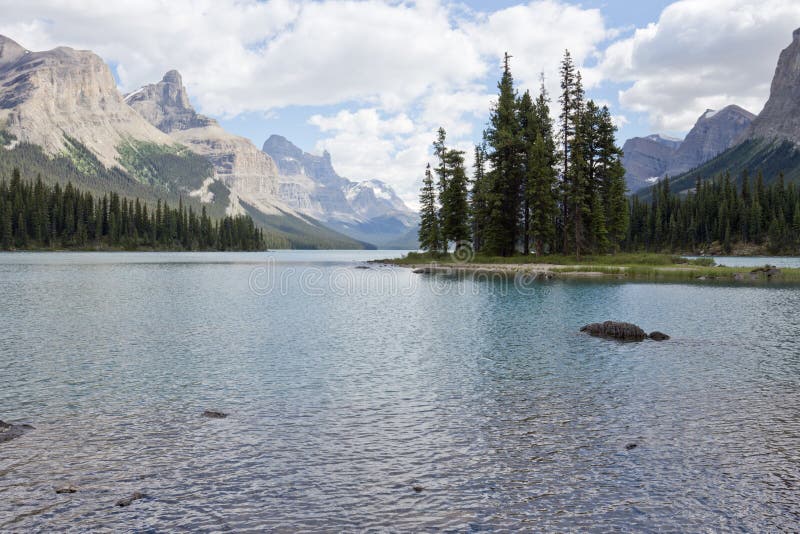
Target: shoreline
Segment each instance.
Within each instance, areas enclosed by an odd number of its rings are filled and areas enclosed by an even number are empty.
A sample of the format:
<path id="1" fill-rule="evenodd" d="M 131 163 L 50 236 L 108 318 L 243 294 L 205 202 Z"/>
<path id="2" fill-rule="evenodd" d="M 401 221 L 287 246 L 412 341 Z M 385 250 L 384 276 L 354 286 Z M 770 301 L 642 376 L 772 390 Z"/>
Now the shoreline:
<path id="1" fill-rule="evenodd" d="M 567 279 L 602 279 L 620 281 L 679 282 L 730 282 L 738 284 L 746 283 L 784 283 L 800 285 L 800 269 L 795 268 L 739 267 L 704 267 L 685 265 L 664 266 L 642 265 L 600 265 L 584 264 L 566 265 L 543 263 L 470 263 L 424 262 L 405 263 L 397 260 L 381 260 L 379 263 L 412 269 L 415 274 L 468 275 L 475 277 L 511 277 L 522 276 L 536 280 Z"/>

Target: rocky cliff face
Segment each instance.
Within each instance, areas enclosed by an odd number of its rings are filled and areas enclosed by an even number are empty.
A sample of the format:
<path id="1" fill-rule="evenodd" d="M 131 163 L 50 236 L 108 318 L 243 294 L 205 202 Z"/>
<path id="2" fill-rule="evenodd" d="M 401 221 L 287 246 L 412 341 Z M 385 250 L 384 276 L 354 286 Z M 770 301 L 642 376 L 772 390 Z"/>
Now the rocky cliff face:
<path id="1" fill-rule="evenodd" d="M 65 150 L 65 135 L 75 138 L 86 146 L 107 167 L 119 166 L 119 148 L 131 140 L 159 145 L 173 145 L 174 141 L 146 121 L 127 105 L 118 91 L 112 74 L 101 58 L 91 52 L 62 47 L 43 52 L 31 52 L 4 36 L 0 36 L 0 130 L 6 130 L 20 141 L 40 145 L 48 154 L 58 154 Z"/>
<path id="2" fill-rule="evenodd" d="M 666 170 L 666 174 L 670 176 L 678 176 L 710 160 L 736 144 L 755 118 L 753 114 L 736 105 L 730 105 L 718 111 L 707 110 L 698 120 L 676 152 Z"/>
<path id="3" fill-rule="evenodd" d="M 280 170 L 280 195 L 283 200 L 300 212 L 325 222 L 330 226 L 346 235 L 381 246 L 396 242 L 401 237 L 406 235 L 417 223 L 417 215 L 409 209 L 388 185 L 377 180 L 353 182 L 337 174 L 332 164 L 330 154 L 326 152 L 320 157 L 303 151 L 282 136 L 272 134 L 263 145 L 263 151 L 271 156 Z M 409 242 L 408 246 L 415 248 L 415 244 Z"/>
<path id="4" fill-rule="evenodd" d="M 167 72 L 159 83 L 145 86 L 127 95 L 124 100 L 149 122 L 162 131 L 168 134 L 176 130 L 184 130 L 192 128 L 199 128 L 216 124 L 214 120 L 196 113 L 190 102 L 179 71 L 174 70 Z"/>
<path id="5" fill-rule="evenodd" d="M 771 85 L 770 96 L 764 108 L 747 131 L 747 137 L 754 139 L 771 139 L 788 140 L 800 146 L 800 29 L 793 31 L 793 39 L 791 44 L 781 52 Z"/>
<path id="6" fill-rule="evenodd" d="M 656 134 L 645 137 L 638 137 L 627 140 L 623 146 L 624 155 L 622 161 L 623 165 L 626 170 L 626 183 L 629 190 L 634 191 L 652 184 L 659 178 L 665 175 L 668 166 L 677 148 L 682 144 L 680 140 L 668 138 Z"/>
<path id="7" fill-rule="evenodd" d="M 228 133 L 214 120 L 196 113 L 190 102 L 180 74 L 174 70 L 166 73 L 160 82 L 145 86 L 127 95 L 124 100 L 145 119 L 174 140 L 189 147 L 195 152 L 208 158 L 214 166 L 215 178 L 223 182 L 231 190 L 230 213 L 243 213 L 242 201 L 262 213 L 271 215 L 294 214 L 294 210 L 280 199 L 278 176 L 279 172 L 273 160 L 245 138 Z"/>

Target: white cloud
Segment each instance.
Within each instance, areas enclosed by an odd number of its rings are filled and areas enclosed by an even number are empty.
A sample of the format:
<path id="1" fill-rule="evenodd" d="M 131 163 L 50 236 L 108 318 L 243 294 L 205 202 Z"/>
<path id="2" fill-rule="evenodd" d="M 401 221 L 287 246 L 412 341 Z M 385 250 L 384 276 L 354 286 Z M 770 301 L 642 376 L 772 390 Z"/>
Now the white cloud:
<path id="1" fill-rule="evenodd" d="M 784 0 L 681 0 L 670 5 L 662 12 L 658 22 L 636 30 L 632 36 L 614 43 L 607 48 L 599 69 L 605 78 L 620 82 L 632 82 L 631 86 L 619 93 L 620 104 L 631 111 L 646 113 L 653 128 L 670 131 L 687 131 L 707 108 L 719 109 L 729 104 L 737 104 L 757 114 L 767 99 L 771 80 L 780 50 L 787 46 L 800 18 L 800 2 Z"/>

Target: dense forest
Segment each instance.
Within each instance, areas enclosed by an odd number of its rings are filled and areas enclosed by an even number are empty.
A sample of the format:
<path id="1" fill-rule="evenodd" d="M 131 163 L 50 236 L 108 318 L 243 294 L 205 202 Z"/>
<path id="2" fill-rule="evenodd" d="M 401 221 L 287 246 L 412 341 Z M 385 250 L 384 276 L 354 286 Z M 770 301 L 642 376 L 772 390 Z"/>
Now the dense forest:
<path id="1" fill-rule="evenodd" d="M 737 181 L 727 174 L 708 180 L 697 179 L 694 190 L 685 195 L 673 195 L 670 190 L 670 179 L 666 178 L 654 186 L 649 203 L 634 196 L 631 200 L 631 221 L 629 235 L 623 246 L 630 250 L 696 252 L 706 251 L 716 241 L 725 253 L 731 253 L 737 245 L 750 245 L 763 246 L 772 254 L 796 254 L 800 248 L 800 193 L 794 183 L 785 184 L 781 174 L 776 181 L 766 188 L 760 172 L 753 181 L 745 172 Z"/>
<path id="2" fill-rule="evenodd" d="M 19 170 L 13 169 L 10 181 L 0 178 L 0 249 L 9 250 L 49 248 L 53 249 L 106 250 L 122 249 L 129 250 L 228 250 L 239 251 L 262 250 L 266 248 L 263 230 L 257 229 L 250 217 L 242 215 L 212 220 L 203 206 L 200 215 L 180 201 L 178 207 L 174 208 L 158 200 L 154 209 L 148 209 L 148 205 L 137 198 L 132 200 L 111 192 L 96 198 L 91 192 L 83 191 L 68 183 L 63 187 L 59 184 L 47 185 L 39 178 L 34 182 L 22 181 Z"/>
<path id="3" fill-rule="evenodd" d="M 543 82 L 535 99 L 527 90 L 520 97 L 515 89 L 507 55 L 496 104 L 491 111 L 483 143 L 475 149 L 475 162 L 471 181 L 464 167 L 464 152 L 446 147 L 446 132 L 441 128 L 433 145 L 438 164 L 427 167 L 420 196 L 421 212 L 420 245 L 426 251 L 443 252 L 454 242 L 457 247 L 468 243 L 478 254 L 508 256 L 521 252 L 574 254 L 615 252 L 621 249 L 628 236 L 629 216 L 621 158 L 622 152 L 615 142 L 615 128 L 608 108 L 585 98 L 581 77 L 567 50 L 561 64 L 558 124 L 552 124 L 550 101 Z"/>
<path id="4" fill-rule="evenodd" d="M 615 128 L 608 109 L 585 99 L 580 76 L 567 50 L 561 64 L 558 124 L 551 119 L 549 99 L 543 83 L 536 99 L 527 92 L 516 94 L 507 55 L 497 102 L 492 109 L 482 145 L 475 147 L 474 164 L 470 179 L 465 168 L 464 152 L 446 147 L 446 133 L 441 127 L 433 144 L 435 166 L 427 165 L 420 194 L 421 220 L 419 235 L 421 249 L 440 254 L 452 246 L 469 246 L 482 256 L 509 256 L 520 253 L 581 255 L 630 251 L 698 253 L 703 252 L 767 251 L 773 254 L 797 254 L 800 249 L 800 192 L 793 183 L 785 184 L 782 174 L 767 187 L 761 173 L 753 180 L 746 174 L 732 178 L 728 173 L 706 181 L 697 177 L 694 189 L 677 195 L 670 191 L 670 178 L 664 179 L 643 197 L 627 197 L 620 148 L 616 145 Z"/>

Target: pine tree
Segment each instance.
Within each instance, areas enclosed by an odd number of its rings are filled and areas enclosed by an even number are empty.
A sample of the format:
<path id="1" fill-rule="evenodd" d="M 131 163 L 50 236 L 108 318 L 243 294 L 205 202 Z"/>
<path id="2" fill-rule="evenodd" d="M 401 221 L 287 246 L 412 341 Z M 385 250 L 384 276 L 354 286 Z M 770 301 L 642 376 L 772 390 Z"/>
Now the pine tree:
<path id="1" fill-rule="evenodd" d="M 428 164 L 426 168 L 423 184 L 420 195 L 420 226 L 418 236 L 421 249 L 437 254 L 441 249 L 441 239 L 439 225 L 437 204 L 436 191 L 430 165 Z"/>
<path id="2" fill-rule="evenodd" d="M 561 95 L 559 101 L 561 105 L 561 113 L 559 117 L 561 129 L 562 171 L 562 206 L 564 234 L 563 239 L 564 252 L 570 251 L 570 242 L 577 258 L 580 257 L 581 248 L 585 239 L 584 230 L 584 220 L 589 212 L 589 200 L 586 195 L 587 189 L 587 155 L 581 145 L 588 141 L 586 132 L 581 132 L 581 126 L 587 128 L 591 125 L 584 120 L 584 95 L 580 73 L 576 69 L 569 52 L 566 50 L 561 66 Z"/>
<path id="3" fill-rule="evenodd" d="M 475 252 L 481 251 L 483 246 L 483 234 L 485 222 L 488 214 L 487 195 L 487 180 L 485 168 L 486 154 L 486 148 L 483 144 L 475 147 L 472 185 L 470 196 L 470 216 L 472 224 L 472 234 L 473 248 Z"/>
<path id="4" fill-rule="evenodd" d="M 464 164 L 464 152 L 453 149 L 448 149 L 445 154 L 447 174 L 444 190 L 440 198 L 441 208 L 441 234 L 444 250 L 451 241 L 458 247 L 463 245 L 470 237 L 468 194 L 468 181 Z"/>
<path id="5" fill-rule="evenodd" d="M 536 253 L 540 255 L 545 254 L 545 244 L 552 246 L 556 231 L 555 221 L 557 210 L 556 184 L 557 178 L 555 145 L 552 121 L 550 117 L 549 101 L 542 77 L 540 91 L 533 107 L 533 121 L 535 128 L 535 134 L 531 145 L 526 146 L 527 169 L 525 190 L 527 205 L 531 212 L 528 232 Z"/>
<path id="6" fill-rule="evenodd" d="M 521 143 L 517 113 L 517 105 L 513 79 L 509 64 L 510 56 L 506 53 L 503 76 L 498 84 L 499 95 L 497 103 L 491 113 L 489 123 L 484 135 L 489 150 L 487 158 L 491 165 L 491 171 L 487 173 L 489 185 L 487 189 L 487 215 L 483 238 L 485 250 L 492 255 L 511 256 L 515 251 L 519 236 L 520 191 L 522 178 Z"/>

